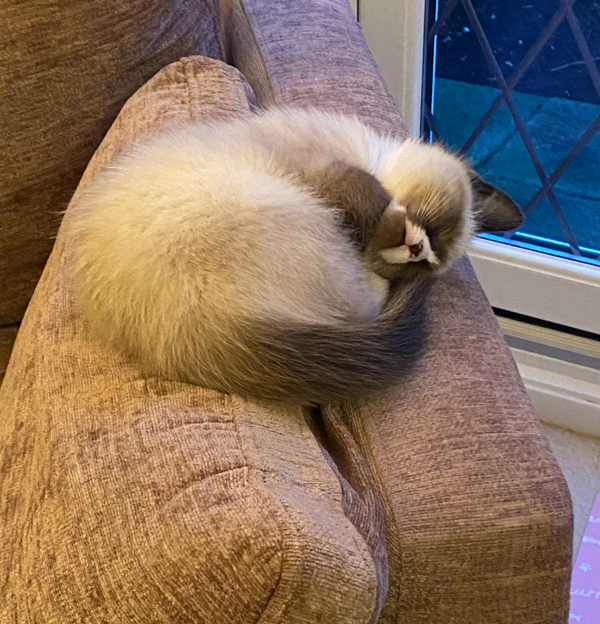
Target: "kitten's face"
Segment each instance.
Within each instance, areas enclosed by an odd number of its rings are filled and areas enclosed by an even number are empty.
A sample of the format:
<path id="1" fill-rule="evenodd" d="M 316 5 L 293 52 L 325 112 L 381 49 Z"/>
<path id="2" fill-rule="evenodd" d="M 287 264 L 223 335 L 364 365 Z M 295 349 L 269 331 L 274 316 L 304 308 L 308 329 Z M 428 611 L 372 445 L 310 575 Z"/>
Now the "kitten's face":
<path id="1" fill-rule="evenodd" d="M 372 270 L 387 279 L 411 280 L 419 275 L 443 272 L 466 252 L 468 244 L 475 233 L 494 230 L 506 230 L 518 227 L 522 221 L 522 213 L 512 200 L 492 187 L 476 179 L 476 175 L 458 158 L 439 147 L 418 143 L 406 142 L 383 174 L 383 184 L 392 198 L 367 249 L 366 258 Z M 485 201 L 481 201 L 482 190 Z"/>
<path id="2" fill-rule="evenodd" d="M 386 210 L 368 249 L 369 258 L 376 263 L 376 272 L 389 280 L 400 276 L 404 279 L 411 279 L 420 273 L 442 272 L 464 253 L 467 245 L 475 231 L 471 214 L 472 194 L 469 187 L 460 180 L 450 186 L 427 183 L 415 183 L 414 187 L 393 198 Z"/>

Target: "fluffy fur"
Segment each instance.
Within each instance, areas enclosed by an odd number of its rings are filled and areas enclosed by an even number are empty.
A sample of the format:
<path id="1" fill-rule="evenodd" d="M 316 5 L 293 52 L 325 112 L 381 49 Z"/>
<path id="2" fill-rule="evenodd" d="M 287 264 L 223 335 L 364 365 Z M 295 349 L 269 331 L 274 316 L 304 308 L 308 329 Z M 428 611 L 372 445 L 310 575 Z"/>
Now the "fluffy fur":
<path id="1" fill-rule="evenodd" d="M 440 148 L 380 136 L 355 119 L 335 114 L 287 109 L 214 125 L 194 124 L 179 127 L 140 145 L 97 177 L 72 212 L 71 225 L 76 244 L 75 283 L 78 305 L 94 331 L 138 360 L 149 374 L 159 374 L 224 391 L 250 396 L 313 403 L 351 397 L 393 382 L 410 368 L 423 343 L 424 298 L 429 274 L 444 270 L 464 252 L 478 222 L 468 167 Z M 384 310 L 390 279 L 394 290 Z"/>

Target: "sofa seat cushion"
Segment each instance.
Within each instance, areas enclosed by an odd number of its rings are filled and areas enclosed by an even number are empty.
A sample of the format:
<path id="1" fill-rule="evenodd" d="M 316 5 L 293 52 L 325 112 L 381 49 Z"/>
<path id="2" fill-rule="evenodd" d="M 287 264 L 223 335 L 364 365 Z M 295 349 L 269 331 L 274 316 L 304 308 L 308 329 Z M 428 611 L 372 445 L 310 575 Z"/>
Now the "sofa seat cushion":
<path id="1" fill-rule="evenodd" d="M 189 623 L 226 624 L 314 622 L 333 624 L 374 624 L 388 589 L 383 507 L 368 466 L 352 446 L 335 453 L 344 460 L 344 475 L 338 470 L 330 452 L 313 435 L 314 424 L 302 410 L 253 403 L 186 384 L 144 377 L 133 363 L 89 337 L 73 306 L 71 287 L 71 246 L 68 209 L 53 251 L 24 318 L 0 393 L 0 571 L 0 621 L 7 624 L 122 624 Z M 210 120 L 252 114 L 253 94 L 238 71 L 211 58 L 191 57 L 167 66 L 127 102 L 87 169 L 76 196 L 122 150 L 149 133 L 186 119 Z M 354 489 L 349 481 L 360 481 L 361 489 Z"/>

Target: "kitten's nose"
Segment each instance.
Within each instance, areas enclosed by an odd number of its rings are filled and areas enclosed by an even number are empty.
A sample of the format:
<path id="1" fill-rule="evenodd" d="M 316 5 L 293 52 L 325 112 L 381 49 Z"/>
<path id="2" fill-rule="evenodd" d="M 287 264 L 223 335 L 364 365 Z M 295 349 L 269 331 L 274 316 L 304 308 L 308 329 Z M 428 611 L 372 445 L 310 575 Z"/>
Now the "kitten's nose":
<path id="1" fill-rule="evenodd" d="M 423 249 L 424 244 L 422 240 L 419 243 L 411 245 L 408 246 L 411 253 L 411 257 L 418 257 L 422 251 Z"/>

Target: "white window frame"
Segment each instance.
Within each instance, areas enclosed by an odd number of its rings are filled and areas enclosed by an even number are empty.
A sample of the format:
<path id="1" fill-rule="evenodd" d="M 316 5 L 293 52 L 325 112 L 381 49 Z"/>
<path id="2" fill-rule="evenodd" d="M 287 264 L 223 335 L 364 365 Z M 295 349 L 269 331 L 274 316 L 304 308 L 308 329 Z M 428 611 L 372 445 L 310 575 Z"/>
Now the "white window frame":
<path id="1" fill-rule="evenodd" d="M 600 335 L 600 269 L 581 263 L 484 239 L 478 237 L 472 244 L 469 255 L 479 279 L 491 303 L 494 307 Z M 425 0 L 358 0 L 358 17 L 370 47 L 391 92 L 413 136 L 419 137 L 422 87 L 425 12 Z"/>

